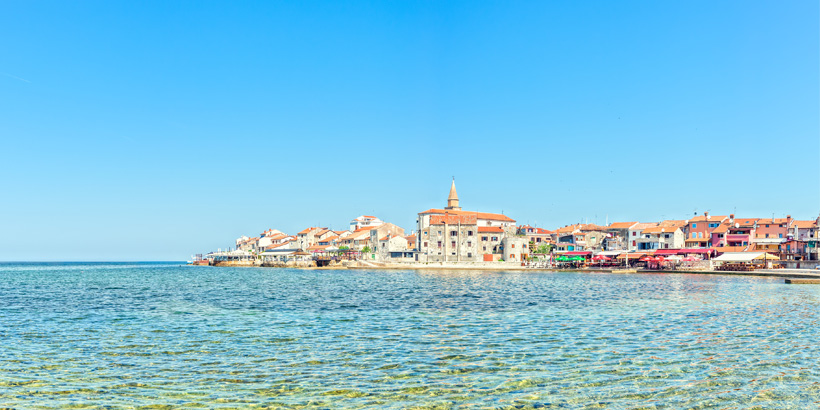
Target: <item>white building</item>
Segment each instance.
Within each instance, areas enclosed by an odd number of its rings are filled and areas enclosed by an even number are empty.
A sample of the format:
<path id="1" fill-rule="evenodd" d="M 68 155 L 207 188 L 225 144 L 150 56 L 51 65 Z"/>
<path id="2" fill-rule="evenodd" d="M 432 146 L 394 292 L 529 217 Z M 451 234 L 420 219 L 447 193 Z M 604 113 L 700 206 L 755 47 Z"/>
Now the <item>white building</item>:
<path id="1" fill-rule="evenodd" d="M 350 227 L 349 231 L 354 232 L 359 229 L 373 227 L 383 225 L 381 224 L 385 223 L 378 218 L 374 216 L 362 215 L 350 221 Z"/>

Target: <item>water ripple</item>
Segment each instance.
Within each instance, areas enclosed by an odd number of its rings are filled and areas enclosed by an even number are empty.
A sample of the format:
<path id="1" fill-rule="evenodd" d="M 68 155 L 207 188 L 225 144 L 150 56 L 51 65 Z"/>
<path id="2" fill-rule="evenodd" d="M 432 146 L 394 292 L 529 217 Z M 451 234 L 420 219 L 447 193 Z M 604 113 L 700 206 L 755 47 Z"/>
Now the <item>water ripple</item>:
<path id="1" fill-rule="evenodd" d="M 820 402 L 820 347 L 817 343 L 820 287 L 786 286 L 772 278 L 683 275 L 622 275 L 591 273 L 509 273 L 470 271 L 336 271 L 189 267 L 166 264 L 0 264 L 4 284 L 0 289 L 0 407 L 25 408 L 419 408 L 611 408 L 620 409 L 697 408 L 816 408 Z"/>

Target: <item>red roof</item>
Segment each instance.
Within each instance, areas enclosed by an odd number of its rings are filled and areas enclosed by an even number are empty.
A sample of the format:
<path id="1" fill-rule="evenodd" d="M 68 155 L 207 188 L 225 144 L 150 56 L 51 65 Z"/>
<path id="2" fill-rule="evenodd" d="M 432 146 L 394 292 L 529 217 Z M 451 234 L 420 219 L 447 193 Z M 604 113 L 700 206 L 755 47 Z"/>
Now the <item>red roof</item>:
<path id="1" fill-rule="evenodd" d="M 479 233 L 502 233 L 504 232 L 502 228 L 500 227 L 478 227 L 478 229 L 477 229 Z"/>
<path id="2" fill-rule="evenodd" d="M 502 221 L 509 222 L 514 222 L 516 221 L 502 214 L 486 213 L 481 212 L 463 211 L 452 210 L 434 209 L 429 209 L 429 210 L 419 213 L 420 215 L 425 214 L 445 214 L 447 213 L 455 215 L 473 215 L 479 219 L 492 220 Z"/>

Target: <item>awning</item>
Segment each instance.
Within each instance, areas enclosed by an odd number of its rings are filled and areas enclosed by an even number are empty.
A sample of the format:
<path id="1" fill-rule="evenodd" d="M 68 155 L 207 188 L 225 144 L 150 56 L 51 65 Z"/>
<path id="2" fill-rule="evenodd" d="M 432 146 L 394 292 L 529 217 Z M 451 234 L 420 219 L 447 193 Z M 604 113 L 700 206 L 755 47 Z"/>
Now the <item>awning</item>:
<path id="1" fill-rule="evenodd" d="M 642 252 L 637 252 L 633 253 L 622 253 L 618 255 L 617 259 L 626 259 L 627 257 L 631 260 L 636 260 L 644 256 L 648 255 L 648 253 Z"/>
<path id="2" fill-rule="evenodd" d="M 593 253 L 590 251 L 570 251 L 563 254 L 565 255 L 572 256 L 572 255 L 585 256 L 591 255 Z"/>
<path id="3" fill-rule="evenodd" d="M 677 253 L 682 255 L 689 254 L 707 254 L 711 253 L 712 249 L 708 248 L 693 248 L 691 249 L 679 249 Z"/>
<path id="4" fill-rule="evenodd" d="M 714 261 L 725 262 L 749 262 L 767 260 L 779 260 L 778 256 L 763 252 L 727 252 L 713 259 Z"/>
<path id="5" fill-rule="evenodd" d="M 601 255 L 610 257 L 614 257 L 624 252 L 622 251 L 603 251 L 596 254 L 597 255 Z"/>
<path id="6" fill-rule="evenodd" d="M 678 249 L 659 249 L 655 251 L 655 255 L 676 255 L 678 254 L 680 250 Z"/>

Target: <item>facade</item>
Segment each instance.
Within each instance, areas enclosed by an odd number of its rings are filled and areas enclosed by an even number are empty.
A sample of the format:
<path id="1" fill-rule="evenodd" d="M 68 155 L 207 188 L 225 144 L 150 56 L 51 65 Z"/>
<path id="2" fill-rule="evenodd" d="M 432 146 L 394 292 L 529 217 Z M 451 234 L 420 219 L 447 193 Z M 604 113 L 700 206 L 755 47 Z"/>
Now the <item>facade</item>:
<path id="1" fill-rule="evenodd" d="M 303 251 L 316 244 L 317 242 L 315 235 L 320 232 L 326 231 L 327 228 L 314 227 L 310 227 L 303 230 L 296 234 L 296 239 L 299 249 L 303 250 Z"/>
<path id="2" fill-rule="evenodd" d="M 728 217 L 726 216 L 711 216 L 707 211 L 702 215 L 693 217 L 692 219 L 688 220 L 685 229 L 686 233 L 685 248 L 708 248 L 712 246 L 712 232 L 720 226 Z"/>
<path id="3" fill-rule="evenodd" d="M 685 243 L 685 239 L 682 229 L 677 226 L 660 226 L 649 227 L 643 230 L 640 237 L 636 240 L 639 250 L 675 249 L 679 249 L 683 247 Z"/>
<path id="4" fill-rule="evenodd" d="M 627 241 L 627 251 L 634 251 L 638 250 L 638 240 L 641 236 L 644 230 L 653 227 L 658 226 L 658 223 L 636 223 L 628 228 L 629 235 Z"/>
<path id="5" fill-rule="evenodd" d="M 605 232 L 607 235 L 603 242 L 604 250 L 608 251 L 623 250 L 627 250 L 628 246 L 629 230 L 639 222 L 615 222 L 606 227 Z"/>
<path id="6" fill-rule="evenodd" d="M 362 215 L 350 221 L 350 227 L 349 231 L 352 232 L 362 228 L 378 226 L 384 223 L 378 217 L 366 215 Z"/>
<path id="7" fill-rule="evenodd" d="M 499 252 L 503 248 L 502 241 L 505 236 L 513 236 L 516 230 L 515 220 L 501 214 L 465 211 L 460 207 L 455 185 L 453 180 L 445 209 L 432 209 L 419 213 L 417 221 L 418 251 L 418 262 L 469 262 L 482 261 L 486 259 L 495 260 L 492 255 Z"/>

